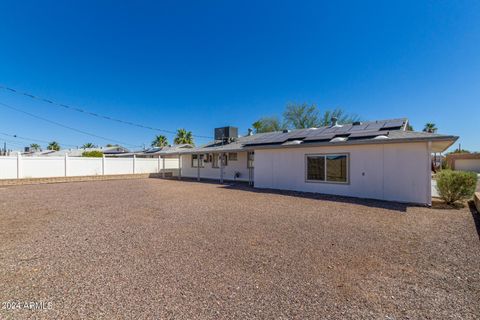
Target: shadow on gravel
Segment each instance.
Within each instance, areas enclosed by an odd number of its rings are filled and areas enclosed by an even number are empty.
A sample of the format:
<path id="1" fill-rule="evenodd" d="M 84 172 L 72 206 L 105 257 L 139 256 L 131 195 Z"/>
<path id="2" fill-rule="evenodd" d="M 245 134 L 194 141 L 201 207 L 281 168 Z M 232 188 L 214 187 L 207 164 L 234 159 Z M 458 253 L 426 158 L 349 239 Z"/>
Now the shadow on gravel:
<path id="1" fill-rule="evenodd" d="M 414 205 L 411 205 L 400 203 L 369 199 L 364 199 L 351 197 L 331 195 L 303 192 L 269 189 L 262 189 L 254 188 L 243 182 L 234 182 L 236 183 L 225 184 L 223 188 L 250 192 L 268 194 L 272 194 L 296 197 L 318 200 L 329 201 L 344 203 L 355 204 L 370 207 L 379 208 L 402 212 L 406 212 L 408 207 Z"/>
<path id="2" fill-rule="evenodd" d="M 475 205 L 473 201 L 469 201 L 468 204 L 470 211 L 476 227 L 477 234 L 480 241 L 480 213 L 478 212 L 477 211 Z"/>

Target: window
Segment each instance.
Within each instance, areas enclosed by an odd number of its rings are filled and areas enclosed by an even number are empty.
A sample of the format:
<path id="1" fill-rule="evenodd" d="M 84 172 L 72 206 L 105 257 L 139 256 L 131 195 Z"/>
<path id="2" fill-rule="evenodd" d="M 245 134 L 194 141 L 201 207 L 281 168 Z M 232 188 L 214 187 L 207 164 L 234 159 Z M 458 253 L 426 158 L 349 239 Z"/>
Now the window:
<path id="1" fill-rule="evenodd" d="M 199 163 L 201 168 L 204 167 L 204 156 L 203 154 L 199 155 L 195 154 L 192 154 L 192 168 L 198 168 L 198 165 Z"/>
<path id="2" fill-rule="evenodd" d="M 237 153 L 228 153 L 228 159 L 231 161 L 237 161 Z"/>
<path id="3" fill-rule="evenodd" d="M 254 152 L 248 152 L 247 155 L 247 168 L 254 168 Z"/>
<path id="4" fill-rule="evenodd" d="M 219 166 L 219 154 L 215 153 L 214 155 L 213 153 L 212 164 L 212 168 L 218 168 Z"/>
<path id="5" fill-rule="evenodd" d="M 325 155 L 307 155 L 306 160 L 306 171 L 307 169 L 306 177 L 307 181 L 318 182 L 347 183 L 348 183 L 348 154 L 327 154 Z"/>

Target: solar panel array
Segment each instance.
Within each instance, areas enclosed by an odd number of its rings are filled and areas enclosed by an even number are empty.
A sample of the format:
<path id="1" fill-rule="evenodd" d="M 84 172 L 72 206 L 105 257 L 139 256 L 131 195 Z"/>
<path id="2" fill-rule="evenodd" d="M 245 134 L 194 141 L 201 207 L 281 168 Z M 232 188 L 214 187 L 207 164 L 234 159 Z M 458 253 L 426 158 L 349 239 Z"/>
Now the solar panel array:
<path id="1" fill-rule="evenodd" d="M 264 134 L 255 139 L 246 143 L 247 146 L 253 145 L 280 144 L 294 140 L 301 140 L 306 142 L 321 141 L 329 141 L 334 138 L 340 136 L 355 139 L 375 137 L 377 136 L 389 134 L 388 130 L 400 130 L 405 123 L 406 119 L 395 119 L 391 120 L 371 122 L 367 122 L 354 125 L 352 124 L 348 124 L 341 126 L 326 127 L 305 129 L 295 130 L 291 132 L 275 132 L 267 134 Z"/>

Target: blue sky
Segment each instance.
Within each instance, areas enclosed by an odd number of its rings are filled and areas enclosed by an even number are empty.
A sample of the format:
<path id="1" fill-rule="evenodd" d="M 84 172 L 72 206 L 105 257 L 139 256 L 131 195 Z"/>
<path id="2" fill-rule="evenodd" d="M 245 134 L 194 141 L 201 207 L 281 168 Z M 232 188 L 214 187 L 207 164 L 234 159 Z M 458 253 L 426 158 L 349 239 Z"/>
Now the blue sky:
<path id="1" fill-rule="evenodd" d="M 183 127 L 198 135 L 212 136 L 214 126 L 237 125 L 243 133 L 258 117 L 281 114 L 287 102 L 317 103 L 321 110 L 340 107 L 367 120 L 408 117 L 416 130 L 421 129 L 426 122 L 435 122 L 441 133 L 460 135 L 463 148 L 480 151 L 479 127 L 480 109 L 480 5 L 474 1 L 181 1 L 81 1 L 75 3 L 68 1 L 0 1 L 0 84 L 64 103 L 119 118 L 170 130 Z M 135 145 L 150 144 L 155 132 L 86 116 L 0 90 L 0 102 L 82 130 Z M 102 145 L 109 142 L 55 126 L 0 106 L 1 132 L 44 140 L 56 140 L 69 145 L 80 145 L 89 141 Z"/>

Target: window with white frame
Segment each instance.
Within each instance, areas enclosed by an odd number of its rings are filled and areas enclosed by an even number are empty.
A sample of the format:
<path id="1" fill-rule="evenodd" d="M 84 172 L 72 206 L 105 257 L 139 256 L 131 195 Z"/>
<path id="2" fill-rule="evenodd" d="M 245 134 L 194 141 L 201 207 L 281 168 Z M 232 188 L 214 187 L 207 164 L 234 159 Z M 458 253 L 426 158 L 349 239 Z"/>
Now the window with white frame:
<path id="1" fill-rule="evenodd" d="M 315 155 L 306 155 L 306 180 L 313 182 L 321 182 L 344 183 L 348 183 L 348 166 L 349 154 L 315 154 Z"/>
<path id="2" fill-rule="evenodd" d="M 237 161 L 237 153 L 233 153 L 231 152 L 229 153 L 228 154 L 228 159 L 231 161 Z"/>
<path id="3" fill-rule="evenodd" d="M 192 154 L 192 168 L 198 168 L 199 164 L 201 169 L 202 168 L 204 167 L 204 155 L 202 154 L 198 155 L 196 154 Z"/>

